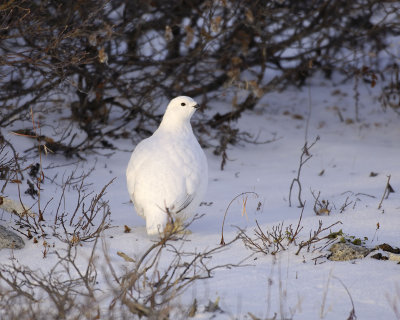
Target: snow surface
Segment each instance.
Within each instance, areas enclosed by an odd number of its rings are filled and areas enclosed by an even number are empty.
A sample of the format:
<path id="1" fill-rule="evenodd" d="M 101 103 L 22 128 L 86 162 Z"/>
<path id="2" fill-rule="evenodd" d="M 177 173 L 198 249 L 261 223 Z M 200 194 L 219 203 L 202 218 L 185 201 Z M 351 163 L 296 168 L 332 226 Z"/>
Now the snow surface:
<path id="1" fill-rule="evenodd" d="M 204 200 L 208 205 L 201 206 L 197 212 L 206 215 L 190 226 L 192 233 L 183 247 L 190 252 L 219 246 L 222 219 L 229 202 L 241 192 L 256 192 L 260 197 L 248 196 L 246 211 L 248 219 L 242 215 L 243 196 L 233 202 L 227 216 L 224 236 L 226 241 L 233 239 L 237 233 L 236 226 L 247 230 L 248 235 L 254 237 L 255 219 L 264 231 L 283 222 L 284 226 L 297 225 L 301 209 L 297 207 L 297 188 L 292 196 L 293 206 L 288 205 L 289 186 L 297 171 L 301 149 L 304 144 L 308 120 L 307 138 L 311 143 L 317 135 L 321 138 L 311 150 L 312 157 L 302 169 L 301 180 L 306 206 L 303 215 L 300 240 L 307 240 L 310 230 L 316 230 L 320 219 L 325 227 L 339 220 L 343 224 L 333 227 L 332 232 L 342 229 L 345 234 L 361 238 L 368 237 L 365 245 L 372 247 L 385 242 L 400 248 L 400 118 L 391 110 L 383 111 L 377 98 L 380 92 L 379 83 L 375 89 L 360 82 L 360 122 L 348 123 L 339 121 L 338 108 L 344 119 L 354 119 L 355 110 L 353 83 L 332 82 L 316 76 L 308 85 L 302 89 L 291 87 L 280 93 L 268 93 L 253 112 L 246 112 L 236 125 L 241 129 L 257 136 L 259 142 L 276 137 L 276 142 L 264 144 L 241 143 L 228 149 L 228 160 L 223 171 L 220 170 L 221 157 L 214 156 L 211 149 L 205 150 L 209 164 L 209 187 Z M 216 270 L 212 279 L 196 281 L 176 302 L 189 306 L 197 298 L 199 309 L 195 319 L 250 319 L 249 312 L 262 319 L 277 315 L 277 319 L 347 319 L 352 307 L 347 288 L 354 303 L 357 319 L 397 319 L 390 302 L 400 307 L 399 289 L 400 285 L 400 265 L 392 261 L 380 261 L 369 258 L 345 262 L 333 262 L 319 256 L 328 254 L 327 248 L 308 252 L 305 248 L 296 256 L 297 247 L 293 245 L 275 255 L 254 254 L 239 241 L 211 259 L 212 264 L 237 263 L 246 258 L 245 267 Z M 126 190 L 125 169 L 134 146 L 120 139 L 120 151 L 108 156 L 87 156 L 88 161 L 77 164 L 79 168 L 89 170 L 95 162 L 95 169 L 89 178 L 94 192 L 99 192 L 103 186 L 116 176 L 105 197 L 110 202 L 112 225 L 104 234 L 111 258 L 122 267 L 129 265 L 115 254 L 119 250 L 134 258 L 151 245 L 153 239 L 146 236 L 145 223 L 135 212 Z M 13 256 L 18 262 L 44 271 L 53 265 L 56 257 L 49 255 L 42 259 L 42 243 L 35 244 L 26 239 L 26 247 L 21 251 L 0 250 L 0 261 L 7 264 Z M 335 205 L 329 216 L 317 216 L 314 212 L 311 190 L 321 194 L 321 198 Z M 3 134 L 14 142 L 18 141 L 18 148 L 21 153 L 32 144 L 24 138 L 13 136 L 2 129 Z M 381 209 L 377 209 L 389 174 L 394 191 L 384 202 Z M 60 193 L 60 187 L 45 182 L 42 193 L 45 200 Z M 226 96 L 224 101 L 209 101 L 209 107 L 227 110 L 232 107 Z M 204 312 L 204 306 L 218 299 L 222 312 L 210 313 Z M 82 265 L 89 255 L 91 245 L 84 243 L 79 252 Z M 14 225 L 14 218 L 7 213 L 2 213 L 1 225 Z M 69 167 L 50 169 L 46 172 L 49 177 L 58 172 L 73 170 Z M 67 195 L 66 207 L 73 205 L 76 194 L 71 190 Z M 64 161 L 60 156 L 48 156 L 43 160 L 49 163 Z M 339 209 L 347 199 L 353 203 L 341 214 Z M 48 241 L 55 244 L 55 251 L 64 245 L 52 238 Z M 51 212 L 58 202 L 54 200 L 46 211 Z M 124 224 L 133 230 L 124 234 Z M 99 281 L 99 288 L 106 288 L 104 281 Z M 379 173 L 376 177 L 370 177 L 371 172 Z M 29 196 L 24 195 L 24 201 L 29 201 Z M 263 204 L 257 211 L 258 202 Z"/>

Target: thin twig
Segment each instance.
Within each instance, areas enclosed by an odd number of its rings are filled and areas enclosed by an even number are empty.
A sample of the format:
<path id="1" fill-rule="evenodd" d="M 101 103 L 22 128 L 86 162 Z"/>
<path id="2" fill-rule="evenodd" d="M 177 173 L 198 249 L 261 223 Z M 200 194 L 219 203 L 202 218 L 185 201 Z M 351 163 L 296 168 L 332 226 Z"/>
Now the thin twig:
<path id="1" fill-rule="evenodd" d="M 312 158 L 312 156 L 309 152 L 309 151 L 316 143 L 320 138 L 321 137 L 317 136 L 312 144 L 309 147 L 307 141 L 305 143 L 302 149 L 302 151 L 299 162 L 299 166 L 297 172 L 297 176 L 292 180 L 289 191 L 289 205 L 291 208 L 291 200 L 292 190 L 295 183 L 297 183 L 298 187 L 298 195 L 299 207 L 304 207 L 304 204 L 301 198 L 302 188 L 301 182 L 300 181 L 300 177 L 302 168 L 306 162 Z"/>
<path id="2" fill-rule="evenodd" d="M 350 293 L 347 287 L 342 280 L 335 276 L 331 277 L 339 281 L 346 291 L 350 299 L 352 307 L 352 311 L 351 309 L 348 319 L 347 317 L 347 320 L 353 320 L 357 319 L 355 312 L 355 309 L 354 302 Z"/>
<path id="3" fill-rule="evenodd" d="M 221 230 L 221 238 L 220 245 L 225 245 L 224 236 L 223 237 L 224 226 L 225 220 L 229 209 L 232 203 L 239 197 L 244 195 L 251 194 L 255 195 L 255 197 L 258 197 L 258 194 L 255 192 L 243 192 L 234 197 L 230 202 L 228 206 L 225 211 L 223 220 Z"/>
<path id="4" fill-rule="evenodd" d="M 390 181 L 391 175 L 388 176 L 387 177 L 387 182 L 385 187 L 384 192 L 382 196 L 381 200 L 378 206 L 378 209 L 381 209 L 383 201 L 385 198 L 386 195 L 386 199 L 387 199 L 390 193 L 390 192 L 394 192 L 390 190 L 393 190 L 391 186 L 390 185 Z"/>

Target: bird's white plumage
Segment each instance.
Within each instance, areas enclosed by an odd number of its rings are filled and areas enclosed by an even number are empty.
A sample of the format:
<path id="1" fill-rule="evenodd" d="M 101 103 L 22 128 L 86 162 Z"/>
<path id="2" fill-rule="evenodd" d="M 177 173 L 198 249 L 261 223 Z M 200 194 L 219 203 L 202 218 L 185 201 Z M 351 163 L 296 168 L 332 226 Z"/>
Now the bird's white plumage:
<path id="1" fill-rule="evenodd" d="M 152 136 L 140 142 L 136 147 L 131 156 L 126 172 L 128 192 L 138 214 L 146 219 L 146 228 L 149 235 L 157 234 L 163 231 L 168 220 L 167 211 L 175 217 L 184 219 L 192 215 L 200 203 L 207 189 L 208 177 L 208 167 L 205 155 L 192 131 L 190 120 L 198 104 L 190 97 L 181 96 L 174 99 L 169 103 L 159 127 Z"/>

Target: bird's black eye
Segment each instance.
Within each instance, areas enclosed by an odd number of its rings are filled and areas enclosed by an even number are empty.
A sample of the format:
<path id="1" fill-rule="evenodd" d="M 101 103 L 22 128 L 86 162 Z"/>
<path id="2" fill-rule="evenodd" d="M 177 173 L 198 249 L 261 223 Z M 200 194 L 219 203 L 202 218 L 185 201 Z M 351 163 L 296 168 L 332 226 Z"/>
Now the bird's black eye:
<path id="1" fill-rule="evenodd" d="M 183 102 L 182 101 L 181 106 L 185 106 L 187 104 Z"/>

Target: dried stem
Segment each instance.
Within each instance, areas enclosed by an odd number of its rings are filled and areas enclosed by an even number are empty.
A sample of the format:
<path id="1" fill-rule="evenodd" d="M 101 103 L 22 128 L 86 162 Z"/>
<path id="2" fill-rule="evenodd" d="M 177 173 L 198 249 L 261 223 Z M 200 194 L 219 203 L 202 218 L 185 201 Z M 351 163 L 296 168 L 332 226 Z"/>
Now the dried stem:
<path id="1" fill-rule="evenodd" d="M 291 201 L 292 190 L 295 183 L 297 183 L 298 187 L 298 195 L 299 207 L 304 207 L 304 204 L 301 198 L 302 188 L 302 186 L 300 180 L 301 171 L 305 163 L 312 158 L 312 154 L 310 154 L 309 150 L 313 147 L 320 138 L 317 136 L 313 143 L 309 146 L 307 140 L 302 148 L 302 152 L 300 156 L 299 165 L 297 172 L 297 176 L 292 180 L 289 191 L 289 206 L 291 207 L 292 204 Z"/>
<path id="2" fill-rule="evenodd" d="M 387 182 L 380 202 L 378 206 L 378 209 L 381 209 L 383 201 L 388 198 L 390 193 L 394 192 L 394 191 L 390 184 L 391 175 L 387 176 Z"/>
<path id="3" fill-rule="evenodd" d="M 230 202 L 228 206 L 225 211 L 223 220 L 221 230 L 221 238 L 220 245 L 225 245 L 224 237 L 223 235 L 225 220 L 229 209 L 231 205 L 235 200 L 241 196 L 248 195 L 248 194 L 252 194 L 256 197 L 258 197 L 258 194 L 254 192 L 243 192 L 234 197 Z"/>

